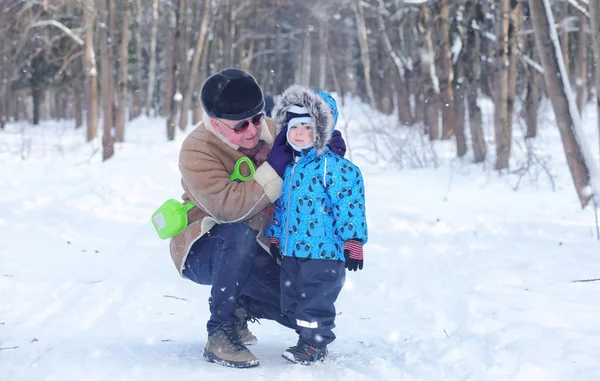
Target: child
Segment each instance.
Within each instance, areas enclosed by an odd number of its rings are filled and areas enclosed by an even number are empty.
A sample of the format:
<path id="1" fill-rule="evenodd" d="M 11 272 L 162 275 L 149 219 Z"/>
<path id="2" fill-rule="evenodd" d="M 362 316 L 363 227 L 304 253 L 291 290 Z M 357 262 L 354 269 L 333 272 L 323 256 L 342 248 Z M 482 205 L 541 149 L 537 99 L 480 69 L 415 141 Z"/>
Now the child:
<path id="1" fill-rule="evenodd" d="M 358 168 L 350 162 L 334 153 L 327 146 L 337 120 L 338 113 L 335 101 L 328 93 L 318 90 L 314 91 L 295 85 L 285 91 L 280 102 L 273 112 L 278 129 L 287 129 L 287 140 L 294 153 L 294 159 L 285 170 L 282 197 L 276 202 L 274 215 L 265 235 L 269 238 L 271 254 L 281 261 L 281 303 L 282 313 L 295 323 L 299 339 L 296 345 L 286 350 L 282 356 L 293 363 L 310 364 L 323 359 L 327 354 L 327 346 L 336 338 L 332 331 L 336 314 L 334 304 L 345 281 L 345 268 L 356 271 L 363 268 L 363 246 L 367 241 L 367 230 L 364 202 L 364 186 L 362 176 Z"/>

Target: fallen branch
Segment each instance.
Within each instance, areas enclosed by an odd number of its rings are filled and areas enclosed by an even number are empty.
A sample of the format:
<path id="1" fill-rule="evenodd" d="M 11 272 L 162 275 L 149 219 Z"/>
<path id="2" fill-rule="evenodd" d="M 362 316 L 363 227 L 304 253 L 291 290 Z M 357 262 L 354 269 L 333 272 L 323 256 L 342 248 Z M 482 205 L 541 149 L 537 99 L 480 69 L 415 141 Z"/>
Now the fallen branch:
<path id="1" fill-rule="evenodd" d="M 600 278 L 593 278 L 591 279 L 586 279 L 576 280 L 570 281 L 573 283 L 580 283 L 591 282 L 600 281 Z"/>
<path id="2" fill-rule="evenodd" d="M 0 347 L 0 350 L 4 350 L 17 349 L 18 347 L 19 346 L 15 346 L 13 347 Z"/>
<path id="3" fill-rule="evenodd" d="M 175 300 L 180 300 L 184 301 L 189 302 L 189 300 L 185 298 L 173 296 L 171 295 L 163 295 L 163 297 L 168 298 L 177 299 Z"/>

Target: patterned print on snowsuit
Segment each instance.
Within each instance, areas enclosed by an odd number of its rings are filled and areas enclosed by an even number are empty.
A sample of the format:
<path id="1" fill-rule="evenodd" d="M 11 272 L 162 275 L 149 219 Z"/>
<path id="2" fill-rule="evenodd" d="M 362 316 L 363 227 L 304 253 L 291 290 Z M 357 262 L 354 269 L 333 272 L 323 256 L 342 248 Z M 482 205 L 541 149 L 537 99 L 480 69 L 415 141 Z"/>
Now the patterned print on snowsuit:
<path id="1" fill-rule="evenodd" d="M 329 150 L 327 144 L 335 127 L 331 111 L 328 104 L 317 93 L 304 91 L 301 87 L 293 86 L 285 92 L 274 114 L 278 129 L 285 128 L 285 115 L 287 110 L 296 103 L 308 108 L 311 118 L 315 121 L 314 134 L 314 147 L 300 153 L 300 157 L 289 164 L 285 171 L 282 195 L 276 202 L 274 217 L 265 233 L 267 237 L 280 238 L 281 254 L 289 257 L 335 260 L 344 261 L 344 242 L 351 239 L 359 240 L 365 245 L 368 238 L 364 198 L 365 193 L 362 175 L 358 167 Z"/>

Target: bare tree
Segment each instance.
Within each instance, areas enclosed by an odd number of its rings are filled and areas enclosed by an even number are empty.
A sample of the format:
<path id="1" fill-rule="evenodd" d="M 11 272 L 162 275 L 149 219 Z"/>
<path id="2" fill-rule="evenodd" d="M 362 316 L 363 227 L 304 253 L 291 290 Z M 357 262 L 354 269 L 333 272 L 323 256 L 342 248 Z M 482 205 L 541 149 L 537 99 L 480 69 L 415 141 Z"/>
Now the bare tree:
<path id="1" fill-rule="evenodd" d="M 211 0 L 205 0 L 199 36 L 195 49 L 191 65 L 190 64 L 189 75 L 185 92 L 182 103 L 182 109 L 179 122 L 179 126 L 182 131 L 186 129 L 188 122 L 188 111 L 190 108 L 192 101 L 192 94 L 196 87 L 196 83 L 199 70 L 199 65 L 202 55 L 206 53 L 204 49 L 208 26 L 209 24 L 209 18 L 211 11 Z"/>
<path id="2" fill-rule="evenodd" d="M 596 104 L 598 124 L 598 131 L 600 135 L 600 3 L 596 0 L 590 0 L 589 4 L 590 8 L 590 15 L 591 33 L 593 48 L 594 62 L 595 68 L 594 73 L 596 89 Z"/>
<path id="3" fill-rule="evenodd" d="M 478 104 L 479 92 L 479 84 L 481 81 L 481 34 L 479 28 L 480 23 L 482 22 L 481 18 L 484 17 L 477 0 L 470 0 L 466 2 L 465 11 L 465 19 L 468 20 L 467 24 L 466 39 L 466 49 L 468 49 L 468 54 L 464 54 L 466 78 L 468 114 L 474 158 L 475 163 L 483 162 L 485 160 L 487 151 L 482 126 L 482 117 L 480 108 Z"/>
<path id="4" fill-rule="evenodd" d="M 429 134 L 429 140 L 435 140 L 439 139 L 439 122 L 440 92 L 439 79 L 437 75 L 435 61 L 434 59 L 435 55 L 432 38 L 432 33 L 430 25 L 431 21 L 431 13 L 429 5 L 422 6 L 422 25 L 421 29 L 425 46 L 424 47 L 421 60 L 422 64 L 428 66 L 425 72 L 429 74 L 429 78 L 424 78 L 423 88 L 425 93 L 424 106 L 424 120 L 425 130 Z"/>
<path id="5" fill-rule="evenodd" d="M 366 90 L 369 101 L 372 107 L 376 107 L 375 98 L 371 78 L 371 65 L 369 53 L 369 48 L 367 30 L 364 14 L 364 9 L 361 1 L 357 0 L 354 4 L 353 9 L 355 14 L 359 46 L 362 60 L 362 64 L 364 72 L 364 77 Z"/>
<path id="6" fill-rule="evenodd" d="M 580 114 L 582 112 L 585 100 L 585 96 L 587 76 L 588 55 L 587 54 L 588 49 L 587 28 L 587 18 L 582 12 L 579 17 L 578 48 L 578 58 L 576 62 L 575 73 L 575 86 L 577 93 L 577 103 Z"/>
<path id="7" fill-rule="evenodd" d="M 167 119 L 167 136 L 168 140 L 174 140 L 176 127 L 177 113 L 182 100 L 182 96 L 180 90 L 179 74 L 181 65 L 181 50 L 182 46 L 181 41 L 181 29 L 180 25 L 182 21 L 181 16 L 183 1 L 177 3 L 174 14 L 175 18 L 174 36 L 172 40 L 173 52 L 172 50 L 171 73 L 170 79 L 172 82 L 169 88 L 173 90 L 169 100 L 170 100 L 169 113 Z"/>
<path id="8" fill-rule="evenodd" d="M 143 9 L 142 0 L 136 0 L 135 32 L 135 48 L 136 46 L 135 55 L 136 66 L 135 75 L 135 87 L 133 88 L 132 101 L 132 107 L 130 111 L 129 120 L 131 120 L 137 117 L 141 114 L 142 102 L 142 83 L 143 65 L 142 46 L 143 42 L 142 35 Z"/>
<path id="9" fill-rule="evenodd" d="M 150 47 L 150 58 L 148 79 L 148 83 L 146 105 L 146 116 L 150 116 L 150 110 L 153 104 L 154 93 L 156 73 L 156 48 L 158 28 L 158 20 L 159 0 L 153 0 L 153 6 L 152 10 L 153 18 Z M 167 47 L 167 49 L 169 52 L 172 47 Z"/>
<path id="10" fill-rule="evenodd" d="M 124 142 L 125 138 L 125 128 L 127 107 L 128 85 L 128 57 L 129 35 L 130 9 L 129 0 L 124 0 L 122 10 L 121 31 L 120 59 L 119 64 L 119 78 L 118 87 L 119 91 L 118 106 L 118 113 L 116 123 L 115 138 L 116 142 Z"/>
<path id="11" fill-rule="evenodd" d="M 450 36 L 449 29 L 450 17 L 449 0 L 443 0 L 438 3 L 436 22 L 438 26 L 436 35 L 439 42 L 440 51 L 435 56 L 439 62 L 439 82 L 441 102 L 440 106 L 442 115 L 442 139 L 450 139 L 454 134 L 454 111 L 453 78 L 454 74 L 450 49 Z"/>
<path id="12" fill-rule="evenodd" d="M 97 127 L 98 119 L 98 101 L 97 78 L 97 68 L 95 56 L 94 43 L 95 15 L 95 0 L 87 0 L 84 7 L 84 23 L 86 27 L 85 44 L 85 53 L 84 57 L 85 63 L 86 87 L 88 93 L 86 98 L 87 102 L 87 113 L 86 117 L 87 123 L 87 142 L 96 139 L 98 135 Z"/>
<path id="13" fill-rule="evenodd" d="M 114 28 L 114 15 L 113 0 L 100 0 L 103 18 L 104 20 L 100 41 L 101 69 L 102 92 L 103 114 L 103 135 L 102 139 L 103 155 L 103 161 L 112 157 L 114 153 L 114 139 L 112 133 L 114 122 L 114 116 L 113 112 L 114 106 L 114 89 L 113 85 L 114 79 L 113 73 L 114 69 L 113 64 L 114 64 L 112 50 L 111 39 Z"/>
<path id="14" fill-rule="evenodd" d="M 568 79 L 557 32 L 554 28 L 553 18 L 548 0 L 529 0 L 532 21 L 534 28 L 537 48 L 544 68 L 544 76 L 549 95 L 554 111 L 567 161 L 582 208 L 586 206 L 594 193 L 590 189 L 592 185 L 590 177 L 590 165 L 594 165 L 593 161 L 589 158 L 584 157 L 585 147 L 585 140 L 582 133 L 580 124 L 579 115 Z"/>
<path id="15" fill-rule="evenodd" d="M 509 73 L 510 62 L 509 51 L 510 35 L 509 37 L 510 15 L 510 0 L 501 0 L 498 9 L 498 18 L 499 22 L 496 29 L 496 53 L 495 60 L 496 72 L 494 84 L 495 88 L 495 98 L 494 125 L 496 145 L 496 158 L 495 169 L 499 170 L 508 168 L 511 144 L 512 132 L 510 120 L 511 116 L 508 113 Z"/>
<path id="16" fill-rule="evenodd" d="M 468 27 L 466 23 L 471 22 L 471 20 L 465 17 L 465 7 L 462 6 L 457 9 L 461 17 L 457 17 L 456 28 L 457 37 L 460 37 L 462 48 L 457 54 L 455 66 L 453 71 L 454 75 L 453 92 L 454 99 L 453 104 L 454 110 L 454 133 L 456 138 L 457 154 L 458 157 L 463 157 L 467 151 L 467 146 L 465 133 L 466 117 L 467 84 L 465 70 L 465 63 L 468 59 L 469 51 L 467 44 L 466 32 Z"/>

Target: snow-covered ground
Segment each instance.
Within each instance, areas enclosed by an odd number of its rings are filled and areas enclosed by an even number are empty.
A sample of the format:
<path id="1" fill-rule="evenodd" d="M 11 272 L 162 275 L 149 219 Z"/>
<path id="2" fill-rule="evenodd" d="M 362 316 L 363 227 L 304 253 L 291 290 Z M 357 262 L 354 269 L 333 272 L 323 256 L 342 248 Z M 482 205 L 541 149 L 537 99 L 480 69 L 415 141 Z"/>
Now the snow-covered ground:
<path id="1" fill-rule="evenodd" d="M 0 380 L 270 380 L 454 380 L 579 381 L 600 379 L 600 282 L 573 282 L 600 277 L 600 244 L 596 239 L 593 208 L 581 211 L 567 168 L 556 128 L 548 124 L 533 143 L 532 150 L 544 166 L 537 164 L 523 178 L 515 192 L 519 174 L 497 175 L 492 169 L 493 157 L 481 166 L 455 159 L 453 142 L 436 143 L 434 152 L 417 137 L 399 129 L 410 139 L 402 152 L 420 152 L 428 168 L 398 170 L 399 164 L 389 164 L 391 152 L 375 161 L 373 136 L 363 133 L 368 125 L 393 125 L 390 118 L 369 114 L 353 100 L 343 107 L 341 125 L 349 121 L 346 132 L 355 160 L 365 173 L 370 240 L 365 249 L 365 270 L 349 274 L 338 304 L 337 339 L 327 362 L 309 367 L 292 365 L 280 357 L 281 352 L 296 341 L 295 334 L 268 321 L 250 325 L 260 342 L 251 348 L 262 364 L 251 370 L 233 370 L 203 361 L 209 289 L 179 278 L 168 254 L 168 243 L 157 238 L 150 223 L 150 215 L 163 200 L 181 195 L 177 163 L 182 134 L 173 142 L 165 143 L 164 120 L 141 118 L 128 124 L 127 143 L 117 146 L 115 158 L 103 164 L 93 146 L 84 142 L 84 130 L 74 131 L 71 122 L 46 122 L 37 128 L 14 122 L 0 137 Z M 596 116 L 590 106 L 584 116 L 591 148 L 597 151 Z M 518 169 L 526 158 L 523 140 L 516 131 L 513 166 Z M 552 122 L 552 116 L 543 115 L 541 119 Z M 489 122 L 485 131 L 493 135 Z"/>

